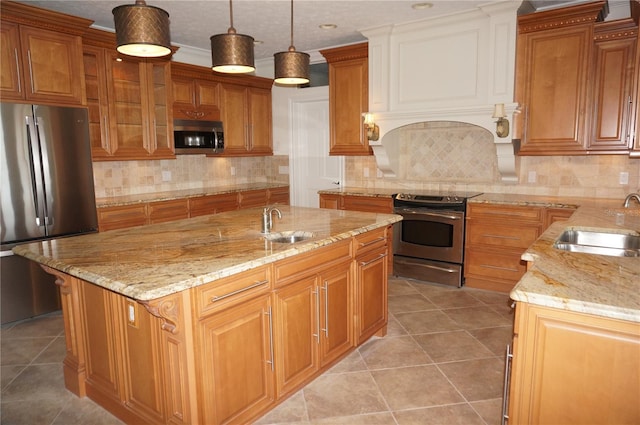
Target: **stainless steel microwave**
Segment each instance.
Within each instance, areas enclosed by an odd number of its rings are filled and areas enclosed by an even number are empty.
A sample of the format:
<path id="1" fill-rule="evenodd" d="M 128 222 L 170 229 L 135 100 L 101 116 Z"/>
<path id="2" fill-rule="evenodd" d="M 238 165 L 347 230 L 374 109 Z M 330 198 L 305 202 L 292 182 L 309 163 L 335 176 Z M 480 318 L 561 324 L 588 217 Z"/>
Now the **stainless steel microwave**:
<path id="1" fill-rule="evenodd" d="M 222 122 L 215 121 L 177 120 L 174 120 L 174 132 L 175 154 L 219 154 L 224 152 L 224 134 Z"/>

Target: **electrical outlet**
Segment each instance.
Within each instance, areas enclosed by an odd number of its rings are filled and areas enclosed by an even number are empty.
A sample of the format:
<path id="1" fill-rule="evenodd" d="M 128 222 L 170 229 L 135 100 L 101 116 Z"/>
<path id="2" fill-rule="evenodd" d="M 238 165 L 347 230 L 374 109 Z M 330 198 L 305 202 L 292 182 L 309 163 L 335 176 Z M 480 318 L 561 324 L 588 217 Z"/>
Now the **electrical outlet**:
<path id="1" fill-rule="evenodd" d="M 284 175 L 289 174 L 289 167 L 287 166 L 278 166 L 279 174 Z"/>
<path id="2" fill-rule="evenodd" d="M 537 180 L 537 175 L 536 171 L 529 171 L 528 176 L 528 183 L 535 183 Z"/>
<path id="3" fill-rule="evenodd" d="M 233 176 L 237 175 L 236 174 L 236 168 L 233 166 L 231 166 L 230 169 L 230 174 Z"/>
<path id="4" fill-rule="evenodd" d="M 171 171 L 167 171 L 169 170 L 165 171 L 162 171 L 162 181 L 165 182 L 171 181 Z"/>
<path id="5" fill-rule="evenodd" d="M 383 172 L 379 169 L 377 169 L 377 177 L 379 178 L 383 178 L 384 176 Z"/>
<path id="6" fill-rule="evenodd" d="M 629 173 L 627 172 L 620 172 L 619 177 L 619 184 L 623 185 L 627 185 L 629 182 Z"/>
<path id="7" fill-rule="evenodd" d="M 363 168 L 363 174 L 365 178 L 368 178 L 369 176 L 369 169 L 367 168 Z"/>

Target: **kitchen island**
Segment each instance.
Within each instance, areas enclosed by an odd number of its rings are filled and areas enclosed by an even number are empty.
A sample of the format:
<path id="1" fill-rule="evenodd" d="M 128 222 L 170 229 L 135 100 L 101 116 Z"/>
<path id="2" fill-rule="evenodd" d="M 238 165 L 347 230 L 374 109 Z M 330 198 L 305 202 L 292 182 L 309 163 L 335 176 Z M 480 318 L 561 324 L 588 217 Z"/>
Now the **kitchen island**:
<path id="1" fill-rule="evenodd" d="M 387 257 L 390 251 L 388 235 L 391 225 L 401 219 L 395 215 L 304 208 L 281 206 L 282 219 L 273 214 L 271 235 L 262 235 L 262 207 L 19 246 L 16 253 L 42 264 L 56 278 L 61 290 L 67 349 L 64 365 L 65 386 L 79 396 L 88 396 L 127 423 L 246 423 L 257 418 L 322 373 L 373 335 L 385 335 L 387 319 Z M 304 238 L 300 243 L 275 242 L 274 237 L 294 235 Z"/>
<path id="2" fill-rule="evenodd" d="M 632 424 L 640 422 L 640 301 L 640 257 L 613 256 L 564 251 L 553 246 L 563 232 L 579 230 L 634 235 L 640 235 L 640 210 L 583 203 L 567 221 L 554 223 L 521 256 L 528 264 L 528 270 L 509 295 L 516 303 L 510 395 L 508 399 L 509 424 L 537 424 L 541 423 L 568 424 Z"/>

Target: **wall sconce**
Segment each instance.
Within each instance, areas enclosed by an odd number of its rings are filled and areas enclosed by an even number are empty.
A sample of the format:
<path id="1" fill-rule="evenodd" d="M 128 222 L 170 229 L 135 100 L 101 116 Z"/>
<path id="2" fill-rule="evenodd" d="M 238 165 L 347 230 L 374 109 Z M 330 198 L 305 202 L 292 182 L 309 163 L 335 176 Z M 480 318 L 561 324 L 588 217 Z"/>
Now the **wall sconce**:
<path id="1" fill-rule="evenodd" d="M 504 104 L 495 104 L 494 111 L 492 117 L 495 118 L 499 118 L 496 122 L 496 133 L 498 137 L 503 138 L 507 137 L 509 134 L 509 122 L 507 118 L 505 113 Z"/>
<path id="2" fill-rule="evenodd" d="M 369 113 L 363 113 L 364 121 L 364 125 L 367 132 L 367 139 L 371 141 L 377 141 L 379 138 L 379 126 L 374 123 L 373 114 Z"/>

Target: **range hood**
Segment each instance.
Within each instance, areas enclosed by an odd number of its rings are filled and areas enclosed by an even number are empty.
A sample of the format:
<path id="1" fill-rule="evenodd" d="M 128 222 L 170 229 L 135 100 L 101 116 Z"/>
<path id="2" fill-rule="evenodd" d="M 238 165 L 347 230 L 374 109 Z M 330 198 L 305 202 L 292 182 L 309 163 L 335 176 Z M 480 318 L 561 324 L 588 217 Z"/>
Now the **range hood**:
<path id="1" fill-rule="evenodd" d="M 498 168 L 503 182 L 517 182 L 515 155 L 512 142 L 513 116 L 518 106 L 514 101 L 514 89 L 517 13 L 520 2 L 507 0 L 481 4 L 470 2 L 470 10 L 445 16 L 398 25 L 389 25 L 361 30 L 362 34 L 368 38 L 369 54 L 369 109 L 380 129 L 379 141 L 370 141 L 378 167 L 385 177 L 395 177 L 398 171 L 399 150 L 396 129 L 410 124 L 429 121 L 452 121 L 468 123 L 484 128 L 494 136 L 498 158 Z M 495 104 L 502 104 L 512 127 L 509 136 L 501 138 L 496 133 L 496 119 L 492 117 Z"/>

